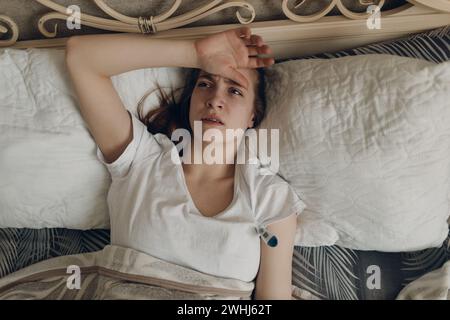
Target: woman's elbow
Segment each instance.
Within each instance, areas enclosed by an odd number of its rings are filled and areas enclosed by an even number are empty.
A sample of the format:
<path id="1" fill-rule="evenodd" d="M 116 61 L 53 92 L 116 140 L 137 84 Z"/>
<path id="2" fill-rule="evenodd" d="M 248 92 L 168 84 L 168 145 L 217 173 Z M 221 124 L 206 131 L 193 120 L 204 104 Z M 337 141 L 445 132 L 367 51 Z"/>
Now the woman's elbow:
<path id="1" fill-rule="evenodd" d="M 75 58 L 79 58 L 80 54 L 78 53 L 79 41 L 79 36 L 72 36 L 66 41 L 65 54 L 65 60 L 67 65 L 71 65 L 75 63 Z"/>

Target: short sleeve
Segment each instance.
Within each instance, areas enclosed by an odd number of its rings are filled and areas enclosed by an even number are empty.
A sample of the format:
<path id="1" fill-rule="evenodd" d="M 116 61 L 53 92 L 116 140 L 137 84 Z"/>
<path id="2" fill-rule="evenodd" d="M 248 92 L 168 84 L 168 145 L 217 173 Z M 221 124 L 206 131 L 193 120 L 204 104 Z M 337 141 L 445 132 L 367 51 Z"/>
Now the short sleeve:
<path id="1" fill-rule="evenodd" d="M 147 128 L 134 114 L 127 110 L 131 118 L 132 122 L 133 138 L 121 155 L 112 163 L 107 163 L 100 149 L 97 144 L 96 151 L 97 157 L 106 167 L 110 173 L 112 178 L 120 178 L 126 176 L 133 164 L 137 163 L 155 153 L 161 150 L 160 146 L 151 133 L 147 131 Z"/>
<path id="2" fill-rule="evenodd" d="M 255 174 L 252 190 L 252 199 L 253 197 L 255 220 L 258 225 L 266 226 L 270 224 L 281 220 L 293 214 L 299 215 L 307 206 L 295 191 L 291 185 L 277 174 L 271 175 L 263 175 Z"/>

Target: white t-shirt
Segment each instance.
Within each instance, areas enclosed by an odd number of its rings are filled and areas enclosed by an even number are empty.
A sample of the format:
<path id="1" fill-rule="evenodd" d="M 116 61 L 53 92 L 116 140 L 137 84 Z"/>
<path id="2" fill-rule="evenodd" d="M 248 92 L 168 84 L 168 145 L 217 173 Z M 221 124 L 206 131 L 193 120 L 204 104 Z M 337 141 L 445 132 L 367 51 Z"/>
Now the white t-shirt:
<path id="1" fill-rule="evenodd" d="M 121 155 L 112 163 L 108 165 L 97 145 L 97 157 L 108 169 L 113 179 L 107 197 L 111 226 L 111 243 L 141 251 L 167 261 L 212 275 L 249 281 L 254 280 L 258 272 L 260 260 L 260 239 L 255 226 L 264 226 L 294 214 L 300 214 L 306 206 L 287 182 L 277 175 L 259 175 L 257 165 L 243 164 L 236 164 L 233 200 L 227 208 L 216 216 L 210 217 L 203 216 L 195 206 L 185 182 L 183 168 L 171 160 L 171 150 L 177 147 L 169 138 L 162 134 L 151 135 L 145 126 L 133 113 L 129 112 L 132 119 L 133 131 L 133 139 Z"/>

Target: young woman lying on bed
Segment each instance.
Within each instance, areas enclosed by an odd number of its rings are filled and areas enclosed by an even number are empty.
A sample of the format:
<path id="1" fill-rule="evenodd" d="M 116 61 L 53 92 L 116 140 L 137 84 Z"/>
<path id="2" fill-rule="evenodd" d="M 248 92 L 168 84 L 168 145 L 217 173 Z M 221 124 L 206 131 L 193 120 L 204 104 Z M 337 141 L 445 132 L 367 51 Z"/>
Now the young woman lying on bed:
<path id="1" fill-rule="evenodd" d="M 79 100 L 81 113 L 97 145 L 97 157 L 109 170 L 113 180 L 108 195 L 111 226 L 111 243 L 135 249 L 207 274 L 246 281 L 256 280 L 254 295 L 255 299 L 291 299 L 291 268 L 297 216 L 306 206 L 289 185 L 278 175 L 261 175 L 256 164 L 237 163 L 236 156 L 242 139 L 225 135 L 226 129 L 245 131 L 258 125 L 265 115 L 264 77 L 263 68 L 274 64 L 273 58 L 260 58 L 260 54 L 271 54 L 271 50 L 259 35 L 252 35 L 249 28 L 244 27 L 215 34 L 199 40 L 163 40 L 135 34 L 119 34 L 74 36 L 67 41 L 66 63 Z M 151 67 L 183 67 L 192 69 L 180 98 L 171 100 L 161 91 L 161 107 L 148 113 L 142 121 L 125 108 L 109 77 L 129 71 Z M 192 135 L 191 142 L 198 138 L 204 151 L 212 143 L 223 148 L 223 160 L 210 165 L 205 160 L 195 164 L 184 160 L 187 151 L 194 160 L 194 143 L 190 143 L 178 160 L 173 158 L 174 143 L 171 138 L 176 129 L 184 129 Z M 197 135 L 200 131 L 204 136 L 210 128 L 219 130 L 225 138 L 208 141 Z M 275 235 L 269 243 L 266 231 Z M 199 125 L 201 129 L 196 135 L 192 128 Z"/>

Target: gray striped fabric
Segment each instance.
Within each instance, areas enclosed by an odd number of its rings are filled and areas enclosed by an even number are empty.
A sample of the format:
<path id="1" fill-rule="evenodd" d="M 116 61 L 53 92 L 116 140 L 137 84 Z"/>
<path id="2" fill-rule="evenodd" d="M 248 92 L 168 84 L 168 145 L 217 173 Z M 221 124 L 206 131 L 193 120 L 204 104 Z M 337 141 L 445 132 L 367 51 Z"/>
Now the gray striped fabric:
<path id="1" fill-rule="evenodd" d="M 308 295 L 323 299 L 394 299 L 403 287 L 408 283 L 429 271 L 439 268 L 447 261 L 450 255 L 447 238 L 445 245 L 440 248 L 406 253 L 388 253 L 369 251 L 355 251 L 336 246 L 312 248 L 295 247 L 293 260 L 293 284 Z M 0 229 L 0 277 L 40 261 L 53 257 L 100 250 L 109 243 L 109 230 L 90 230 L 86 231 L 54 228 L 50 229 L 9 229 Z M 326 58 L 327 59 L 351 55 L 384 53 L 425 59 L 437 63 L 450 59 L 450 26 L 438 29 L 396 40 L 333 53 L 325 53 L 307 57 L 302 59 Z M 380 270 L 381 280 L 379 289 L 375 277 L 377 272 L 376 267 Z"/>
<path id="2" fill-rule="evenodd" d="M 340 51 L 333 53 L 326 53 L 314 55 L 302 58 L 303 59 L 310 59 L 319 58 L 328 59 L 346 56 L 373 54 L 388 54 L 409 57 L 431 61 L 437 63 L 443 62 L 448 60 L 450 56 L 450 25 L 442 28 L 435 29 L 425 33 L 421 33 L 399 39 L 369 45 L 358 48 L 351 49 Z M 296 59 L 288 59 L 292 60 Z"/>

